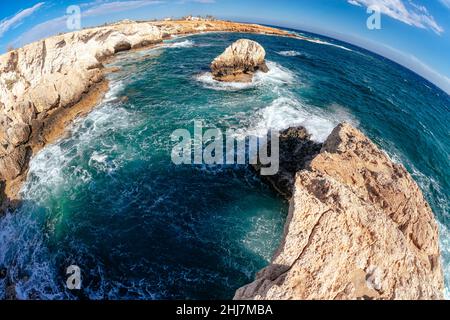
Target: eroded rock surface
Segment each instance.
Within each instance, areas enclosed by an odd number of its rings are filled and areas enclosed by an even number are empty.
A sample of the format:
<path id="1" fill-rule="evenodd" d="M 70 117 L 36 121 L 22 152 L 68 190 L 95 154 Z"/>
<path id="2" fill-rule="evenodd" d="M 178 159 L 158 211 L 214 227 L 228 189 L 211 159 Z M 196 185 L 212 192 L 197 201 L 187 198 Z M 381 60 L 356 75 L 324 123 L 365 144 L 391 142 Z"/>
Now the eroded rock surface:
<path id="1" fill-rule="evenodd" d="M 257 71 L 268 72 L 268 68 L 265 61 L 265 57 L 266 53 L 263 47 L 258 43 L 254 41 L 246 39 L 240 39 L 228 47 L 226 49 L 221 55 L 214 59 L 211 65 L 212 74 L 215 80 L 226 82 L 251 82 L 253 78 L 253 74 Z"/>
<path id="2" fill-rule="evenodd" d="M 432 212 L 417 185 L 402 165 L 394 163 L 366 137 L 358 130 L 347 124 L 342 124 L 335 128 L 324 144 L 320 153 L 309 164 L 307 168 L 297 173 L 283 240 L 270 265 L 258 273 L 254 282 L 236 291 L 235 299 L 443 299 L 443 277 L 441 265 L 437 225 Z"/>

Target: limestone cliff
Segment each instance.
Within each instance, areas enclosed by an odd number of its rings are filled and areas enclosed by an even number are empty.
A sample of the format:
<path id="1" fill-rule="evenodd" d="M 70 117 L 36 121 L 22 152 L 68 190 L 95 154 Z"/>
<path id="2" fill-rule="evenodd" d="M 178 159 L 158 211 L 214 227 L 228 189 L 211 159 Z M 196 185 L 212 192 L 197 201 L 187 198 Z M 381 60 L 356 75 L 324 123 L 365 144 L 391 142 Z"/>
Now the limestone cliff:
<path id="1" fill-rule="evenodd" d="M 15 198 L 18 187 L 12 188 L 10 185 L 21 177 L 26 170 L 30 156 L 47 142 L 48 138 L 47 134 L 59 119 L 68 114 L 72 117 L 76 117 L 82 108 L 78 104 L 84 98 L 98 88 L 104 77 L 103 61 L 119 52 L 159 43 L 173 35 L 180 35 L 212 31 L 239 32 L 248 32 L 289 36 L 289 32 L 262 26 L 221 21 L 183 21 L 138 22 L 126 21 L 108 26 L 93 28 L 51 37 L 28 45 L 0 56 L 0 204 L 5 204 L 9 198 Z M 98 94 L 91 99 L 94 104 L 100 98 Z"/>
<path id="2" fill-rule="evenodd" d="M 258 273 L 254 282 L 236 291 L 235 299 L 443 299 L 443 276 L 441 266 L 437 225 L 432 212 L 417 185 L 402 165 L 394 163 L 367 138 L 361 132 L 347 124 L 340 124 L 331 134 L 323 145 L 321 150 L 304 169 L 297 172 L 294 181 L 289 213 L 282 242 L 270 265 Z"/>
<path id="3" fill-rule="evenodd" d="M 211 65 L 211 70 L 215 80 L 227 82 L 251 82 L 253 75 L 256 71 L 268 72 L 268 68 L 265 61 L 265 57 L 266 53 L 263 47 L 258 43 L 254 41 L 246 39 L 240 39 L 228 47 L 226 49 L 221 55 L 214 59 Z"/>

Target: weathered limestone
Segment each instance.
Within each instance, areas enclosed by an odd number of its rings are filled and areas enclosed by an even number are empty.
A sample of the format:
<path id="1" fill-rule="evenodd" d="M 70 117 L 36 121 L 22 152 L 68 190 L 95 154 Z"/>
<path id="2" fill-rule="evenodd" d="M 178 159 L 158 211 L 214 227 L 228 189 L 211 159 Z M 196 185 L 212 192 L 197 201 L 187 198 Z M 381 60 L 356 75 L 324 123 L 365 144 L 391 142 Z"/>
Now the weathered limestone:
<path id="1" fill-rule="evenodd" d="M 268 68 L 265 61 L 265 57 L 266 53 L 264 49 L 261 45 L 254 41 L 246 39 L 240 39 L 228 47 L 221 55 L 214 59 L 211 65 L 211 70 L 215 80 L 227 82 L 251 82 L 253 78 L 253 74 L 257 71 L 268 72 Z"/>
<path id="2" fill-rule="evenodd" d="M 312 160 L 307 168 L 297 173 L 283 240 L 270 265 L 257 274 L 256 281 L 236 291 L 235 299 L 443 299 L 443 276 L 441 266 L 437 225 L 432 212 L 417 185 L 402 165 L 395 164 L 366 137 L 359 131 L 347 124 L 337 126 L 322 147 L 321 153 Z"/>

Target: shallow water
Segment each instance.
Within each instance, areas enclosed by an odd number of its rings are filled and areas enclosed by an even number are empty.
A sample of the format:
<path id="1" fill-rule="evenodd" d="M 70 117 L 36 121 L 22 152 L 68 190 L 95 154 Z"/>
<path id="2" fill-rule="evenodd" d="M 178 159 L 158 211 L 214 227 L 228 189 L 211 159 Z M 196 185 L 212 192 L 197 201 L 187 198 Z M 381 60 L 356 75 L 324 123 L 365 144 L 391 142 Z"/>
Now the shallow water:
<path id="1" fill-rule="evenodd" d="M 169 160 L 173 143 L 169 137 L 174 129 L 193 129 L 193 119 L 202 120 L 205 126 L 237 129 L 240 135 L 262 135 L 270 128 L 281 129 L 293 125 L 304 125 L 316 141 L 323 141 L 338 122 L 346 120 L 359 127 L 395 160 L 404 164 L 422 188 L 440 223 L 443 258 L 448 288 L 450 283 L 449 202 L 450 187 L 449 174 L 449 125 L 450 97 L 413 73 L 387 60 L 355 47 L 325 39 L 318 43 L 278 37 L 219 33 L 193 36 L 174 40 L 156 49 L 120 55 L 116 63 L 122 71 L 110 75 L 111 89 L 103 103 L 85 118 L 73 123 L 71 136 L 45 148 L 32 159 L 28 178 L 23 188 L 24 206 L 0 220 L 0 266 L 8 267 L 8 276 L 0 281 L 0 297 L 8 281 L 16 282 L 17 295 L 22 298 L 51 298 L 55 299 L 87 297 L 92 299 L 231 298 L 237 288 L 253 280 L 255 272 L 267 265 L 280 240 L 288 204 L 268 188 L 245 166 L 176 166 Z M 225 84 L 214 81 L 208 71 L 209 64 L 227 45 L 244 36 L 259 41 L 266 49 L 270 73 L 257 75 L 252 84 Z M 65 289 L 65 269 L 73 263 L 83 271 L 83 290 L 76 294 Z"/>

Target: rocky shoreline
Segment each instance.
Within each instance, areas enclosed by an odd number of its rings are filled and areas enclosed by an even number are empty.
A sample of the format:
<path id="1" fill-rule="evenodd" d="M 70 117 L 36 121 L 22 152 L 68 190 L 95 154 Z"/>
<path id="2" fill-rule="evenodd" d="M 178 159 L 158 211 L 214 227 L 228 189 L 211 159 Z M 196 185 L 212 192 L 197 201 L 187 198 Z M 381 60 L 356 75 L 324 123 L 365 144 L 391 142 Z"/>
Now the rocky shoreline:
<path id="1" fill-rule="evenodd" d="M 437 224 L 430 208 L 417 185 L 403 166 L 394 163 L 366 137 L 358 130 L 345 123 L 335 128 L 323 145 L 312 142 L 305 128 L 290 128 L 280 134 L 280 173 L 266 179 L 278 192 L 290 200 L 290 209 L 285 228 L 283 240 L 270 265 L 257 274 L 256 281 L 236 291 L 235 299 L 443 299 L 443 275 L 441 265 Z M 84 115 L 99 103 L 108 88 L 104 63 L 118 52 L 154 46 L 173 36 L 209 32 L 231 32 L 256 33 L 283 36 L 295 36 L 287 32 L 263 26 L 222 21 L 186 21 L 126 22 L 60 35 L 36 42 L 0 56 L 0 212 L 20 204 L 19 189 L 26 175 L 30 157 L 47 144 L 61 137 L 70 123 L 77 117 Z M 253 52 L 241 61 L 232 54 L 227 54 L 213 63 L 212 70 L 223 81 L 248 80 L 252 73 L 264 69 L 264 50 L 253 44 L 244 46 L 244 53 Z"/>
<path id="2" fill-rule="evenodd" d="M 195 21 L 177 20 L 173 21 L 139 22 L 125 21 L 121 23 L 54 36 L 28 45 L 0 56 L 0 209 L 0 213 L 20 202 L 19 189 L 26 176 L 29 158 L 47 144 L 59 138 L 73 119 L 90 111 L 102 98 L 108 87 L 105 78 L 106 69 L 103 64 L 117 53 L 124 51 L 151 47 L 175 36 L 209 32 L 232 32 L 253 33 L 282 36 L 294 36 L 286 31 L 258 25 L 215 20 L 203 20 Z"/>
<path id="3" fill-rule="evenodd" d="M 269 179 L 272 185 L 290 200 L 290 208 L 285 227 L 283 239 L 270 265 L 258 273 L 254 282 L 236 291 L 235 299 L 413 299 L 443 299 L 443 274 L 440 255 L 438 229 L 433 213 L 416 183 L 402 165 L 394 163 L 363 134 L 346 122 L 336 127 L 322 146 L 310 141 L 304 128 L 291 128 L 281 133 L 280 142 L 280 173 Z"/>

